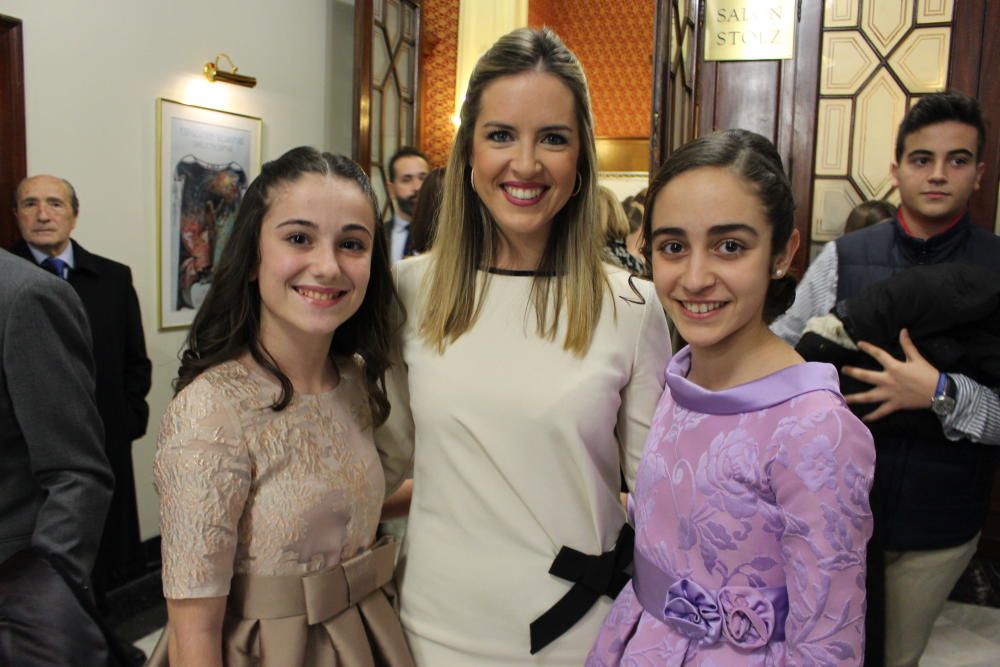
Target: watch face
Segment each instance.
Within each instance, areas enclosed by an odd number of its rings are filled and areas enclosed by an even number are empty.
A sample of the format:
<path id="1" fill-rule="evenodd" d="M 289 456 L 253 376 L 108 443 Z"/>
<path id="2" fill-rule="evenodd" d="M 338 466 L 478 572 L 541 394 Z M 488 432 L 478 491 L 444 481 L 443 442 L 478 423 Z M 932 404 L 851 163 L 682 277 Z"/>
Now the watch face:
<path id="1" fill-rule="evenodd" d="M 952 412 L 955 406 L 955 399 L 947 394 L 935 396 L 932 400 L 931 408 L 934 413 L 939 416 L 946 416 Z"/>

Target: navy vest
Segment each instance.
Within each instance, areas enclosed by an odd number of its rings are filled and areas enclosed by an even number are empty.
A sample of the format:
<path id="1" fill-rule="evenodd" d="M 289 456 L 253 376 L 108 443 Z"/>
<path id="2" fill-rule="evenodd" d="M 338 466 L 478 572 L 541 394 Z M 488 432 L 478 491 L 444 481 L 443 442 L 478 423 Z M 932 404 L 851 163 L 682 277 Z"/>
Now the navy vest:
<path id="1" fill-rule="evenodd" d="M 920 439 L 876 438 L 876 470 L 872 509 L 880 528 L 884 548 L 893 551 L 942 549 L 959 545 L 971 539 L 981 530 L 987 514 L 992 481 L 992 456 L 989 448 L 966 441 L 950 442 L 939 428 Z M 925 241 L 908 235 L 896 218 L 841 237 L 836 242 L 838 265 L 837 301 L 853 296 L 869 285 L 887 279 L 897 272 L 916 265 L 966 261 L 1000 271 L 1000 237 L 973 225 L 967 215 L 950 229 Z"/>

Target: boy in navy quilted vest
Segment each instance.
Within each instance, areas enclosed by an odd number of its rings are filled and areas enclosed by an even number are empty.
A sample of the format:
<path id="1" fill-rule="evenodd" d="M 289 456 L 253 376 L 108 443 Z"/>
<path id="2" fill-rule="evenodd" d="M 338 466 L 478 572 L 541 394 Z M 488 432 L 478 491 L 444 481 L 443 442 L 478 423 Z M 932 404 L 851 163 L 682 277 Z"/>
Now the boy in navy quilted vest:
<path id="1" fill-rule="evenodd" d="M 872 500 L 875 528 L 870 561 L 885 560 L 884 663 L 893 667 L 917 666 L 934 623 L 950 591 L 975 552 L 988 507 L 992 479 L 991 446 L 1000 443 L 1000 397 L 996 388 L 931 364 L 920 354 L 917 331 L 899 330 L 897 355 L 862 341 L 857 345 L 877 362 L 878 370 L 844 367 L 843 374 L 872 386 L 845 398 L 863 411 L 875 437 L 877 460 Z M 979 102 L 962 94 L 944 93 L 925 96 L 906 115 L 899 129 L 891 175 L 902 200 L 895 218 L 829 242 L 813 262 L 798 287 L 794 306 L 771 326 L 775 332 L 794 345 L 811 317 L 827 314 L 838 301 L 857 295 L 866 287 L 914 266 L 967 262 L 1000 271 L 1000 238 L 970 220 L 969 199 L 980 186 L 984 170 L 984 124 Z M 878 421 L 899 411 L 932 411 L 934 428 L 917 436 L 879 435 Z M 880 647 L 881 610 L 869 584 L 870 603 L 869 635 L 870 649 Z M 869 651 L 869 663 L 882 661 Z"/>

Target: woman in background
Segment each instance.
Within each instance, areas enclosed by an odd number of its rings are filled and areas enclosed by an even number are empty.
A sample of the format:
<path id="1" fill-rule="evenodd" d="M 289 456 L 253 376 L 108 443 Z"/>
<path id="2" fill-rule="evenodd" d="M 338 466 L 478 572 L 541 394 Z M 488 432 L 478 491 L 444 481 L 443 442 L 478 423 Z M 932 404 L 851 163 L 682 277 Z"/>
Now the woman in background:
<path id="1" fill-rule="evenodd" d="M 872 200 L 863 202 L 852 209 L 845 223 L 844 234 L 868 227 L 896 216 L 897 209 L 895 205 L 883 200 Z"/>
<path id="2" fill-rule="evenodd" d="M 624 578 L 619 571 L 631 552 L 619 497 L 621 468 L 631 482 L 661 385 L 669 348 L 666 321 L 649 283 L 632 282 L 629 274 L 602 262 L 593 127 L 586 84 L 578 61 L 551 31 L 520 29 L 503 37 L 481 57 L 472 75 L 446 174 L 437 230 L 430 253 L 396 264 L 397 285 L 408 315 L 400 346 L 401 359 L 387 375 L 393 414 L 376 436 L 392 487 L 413 470 L 413 498 L 400 563 L 401 619 L 418 665 L 437 667 L 532 665 L 581 665 Z M 603 583 L 582 580 L 590 570 L 603 573 Z"/>
<path id="3" fill-rule="evenodd" d="M 391 311 L 395 302 L 384 235 L 378 229 L 375 196 L 364 172 L 350 159 L 302 147 L 266 164 L 244 197 L 209 292 L 191 327 L 176 386 L 177 393 L 162 419 L 154 470 L 155 484 L 161 498 L 163 584 L 170 621 L 149 664 L 205 667 L 286 666 L 409 667 L 413 664 L 392 605 L 393 543 L 372 544 L 386 486 L 371 434 L 390 412 L 382 381 L 388 362 Z"/>
<path id="4" fill-rule="evenodd" d="M 617 199 L 614 193 L 605 186 L 599 186 L 598 198 L 599 204 L 599 218 L 605 241 L 604 253 L 605 260 L 621 267 L 633 274 L 640 275 L 645 274 L 645 266 L 643 261 L 630 253 L 627 243 L 627 239 L 631 231 L 624 207 Z"/>

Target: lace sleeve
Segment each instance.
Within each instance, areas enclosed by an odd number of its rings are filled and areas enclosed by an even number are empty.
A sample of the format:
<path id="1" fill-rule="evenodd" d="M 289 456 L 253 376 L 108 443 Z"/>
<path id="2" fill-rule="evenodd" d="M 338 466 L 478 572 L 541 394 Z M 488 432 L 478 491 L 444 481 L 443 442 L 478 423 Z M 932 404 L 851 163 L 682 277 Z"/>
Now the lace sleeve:
<path id="1" fill-rule="evenodd" d="M 161 423 L 153 472 L 155 486 L 160 497 L 160 509 L 164 596 L 169 599 L 211 597 L 228 595 L 237 541 L 237 528 L 249 490 L 251 478 L 251 464 L 242 440 L 239 423 L 231 406 L 224 402 L 203 377 L 190 385 L 170 403 Z"/>

